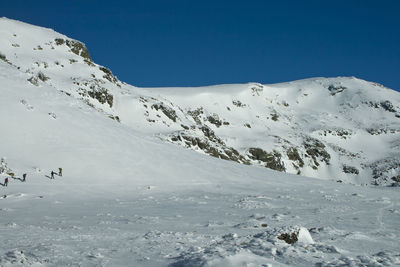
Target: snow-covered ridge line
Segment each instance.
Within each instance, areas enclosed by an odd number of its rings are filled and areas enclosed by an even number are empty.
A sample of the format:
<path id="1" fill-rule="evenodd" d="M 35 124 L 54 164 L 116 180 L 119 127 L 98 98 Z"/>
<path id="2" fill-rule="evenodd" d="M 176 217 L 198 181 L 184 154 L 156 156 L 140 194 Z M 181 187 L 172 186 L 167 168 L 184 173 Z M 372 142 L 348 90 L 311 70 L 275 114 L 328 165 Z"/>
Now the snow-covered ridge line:
<path id="1" fill-rule="evenodd" d="M 157 136 L 162 139 L 212 156 L 245 164 L 258 165 L 284 172 L 359 184 L 399 185 L 400 179 L 400 153 L 398 149 L 400 126 L 400 98 L 399 93 L 378 84 L 351 77 L 323 78 L 313 78 L 276 84 L 263 85 L 258 83 L 218 85 L 202 87 L 139 88 L 123 83 L 107 68 L 94 63 L 86 46 L 82 43 L 51 30 L 4 18 L 0 18 L 0 59 L 19 71 L 30 85 L 41 87 L 46 85 L 75 99 L 81 100 L 105 115 L 139 132 Z"/>

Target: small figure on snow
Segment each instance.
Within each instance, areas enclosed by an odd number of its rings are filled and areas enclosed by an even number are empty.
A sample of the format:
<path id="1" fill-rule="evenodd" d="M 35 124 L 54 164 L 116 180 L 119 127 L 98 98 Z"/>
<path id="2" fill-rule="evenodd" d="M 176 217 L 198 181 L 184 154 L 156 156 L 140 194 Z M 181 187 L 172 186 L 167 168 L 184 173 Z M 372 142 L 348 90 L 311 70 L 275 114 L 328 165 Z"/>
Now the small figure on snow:
<path id="1" fill-rule="evenodd" d="M 4 186 L 8 186 L 9 181 L 8 176 L 6 179 L 5 177 Z"/>
<path id="2" fill-rule="evenodd" d="M 62 168 L 59 168 L 59 174 L 57 175 L 62 176 Z"/>
<path id="3" fill-rule="evenodd" d="M 51 179 L 55 179 L 54 176 L 55 172 L 53 171 L 51 171 Z"/>
<path id="4" fill-rule="evenodd" d="M 21 181 L 26 182 L 26 178 L 27 174 L 25 172 L 23 175 L 23 180 Z"/>

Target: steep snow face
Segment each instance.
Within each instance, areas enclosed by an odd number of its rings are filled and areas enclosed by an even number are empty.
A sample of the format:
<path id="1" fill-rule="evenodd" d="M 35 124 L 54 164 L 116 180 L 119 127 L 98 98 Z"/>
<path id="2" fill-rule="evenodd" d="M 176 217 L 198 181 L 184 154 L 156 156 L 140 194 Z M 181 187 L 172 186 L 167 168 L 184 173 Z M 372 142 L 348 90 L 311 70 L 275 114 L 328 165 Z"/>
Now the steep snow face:
<path id="1" fill-rule="evenodd" d="M 284 172 L 359 184 L 397 185 L 400 181 L 400 134 L 400 94 L 380 85 L 352 77 L 326 78 L 317 78 L 272 85 L 254 83 L 185 88 L 137 88 L 119 81 L 110 70 L 93 62 L 87 49 L 82 43 L 50 30 L 3 18 L 0 21 L 0 56 L 2 60 L 25 75 L 28 82 L 37 87 L 48 86 L 74 99 L 79 99 L 106 116 L 135 131 L 157 136 L 161 139 L 216 157 L 245 164 L 257 165 Z"/>

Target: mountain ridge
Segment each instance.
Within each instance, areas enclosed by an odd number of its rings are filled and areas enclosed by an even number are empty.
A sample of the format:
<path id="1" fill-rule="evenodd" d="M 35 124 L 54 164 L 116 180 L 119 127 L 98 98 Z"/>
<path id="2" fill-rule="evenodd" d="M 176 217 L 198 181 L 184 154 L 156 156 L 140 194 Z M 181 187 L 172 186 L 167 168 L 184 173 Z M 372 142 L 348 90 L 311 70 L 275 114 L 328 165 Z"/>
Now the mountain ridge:
<path id="1" fill-rule="evenodd" d="M 64 94 L 84 102 L 94 109 L 136 131 L 156 136 L 162 140 L 222 159 L 235 161 L 244 164 L 262 166 L 279 171 L 358 184 L 398 185 L 400 181 L 400 154 L 398 149 L 400 126 L 400 100 L 399 93 L 382 85 L 362 80 L 354 77 L 314 78 L 268 85 L 257 83 L 216 85 L 201 87 L 139 88 L 120 81 L 109 69 L 94 63 L 85 44 L 48 29 L 4 18 L 0 18 L 0 58 L 12 67 L 17 68 L 31 85 L 40 87 L 45 84 Z"/>

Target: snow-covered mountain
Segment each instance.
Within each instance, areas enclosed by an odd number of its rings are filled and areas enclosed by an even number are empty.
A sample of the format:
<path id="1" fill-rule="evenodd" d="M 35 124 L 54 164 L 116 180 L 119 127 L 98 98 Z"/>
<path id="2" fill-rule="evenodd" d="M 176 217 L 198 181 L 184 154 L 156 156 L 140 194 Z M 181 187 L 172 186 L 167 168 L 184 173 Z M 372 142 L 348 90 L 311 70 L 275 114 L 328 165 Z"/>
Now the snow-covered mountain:
<path id="1" fill-rule="evenodd" d="M 272 85 L 264 85 L 256 83 L 223 85 L 194 88 L 137 88 L 119 81 L 109 69 L 94 63 L 86 46 L 82 43 L 50 30 L 2 18 L 0 51 L 2 60 L 26 75 L 26 80 L 36 87 L 47 85 L 75 99 L 79 99 L 118 122 L 147 134 L 157 135 L 163 140 L 220 158 L 247 164 L 258 165 L 285 172 L 360 184 L 378 184 L 391 185 L 400 183 L 400 94 L 381 85 L 350 77 L 328 78 L 317 78 Z"/>
<path id="2" fill-rule="evenodd" d="M 379 85 L 354 78 L 318 78 L 272 85 L 262 85 L 256 83 L 189 88 L 139 88 L 121 82 L 109 69 L 94 62 L 84 44 L 54 31 L 1 17 L 0 27 L 0 184 L 7 176 L 10 180 L 9 187 L 0 187 L 0 266 L 94 266 L 241 266 L 245 264 L 259 266 L 277 266 L 394 265 L 400 263 L 398 234 L 400 207 L 398 188 L 368 186 L 372 184 L 395 185 L 399 183 L 399 164 L 400 98 L 399 93 Z M 49 172 L 64 168 L 64 176 L 52 180 Z M 23 172 L 28 174 L 26 182 L 21 182 Z M 286 173 L 247 165 L 263 166 Z"/>

